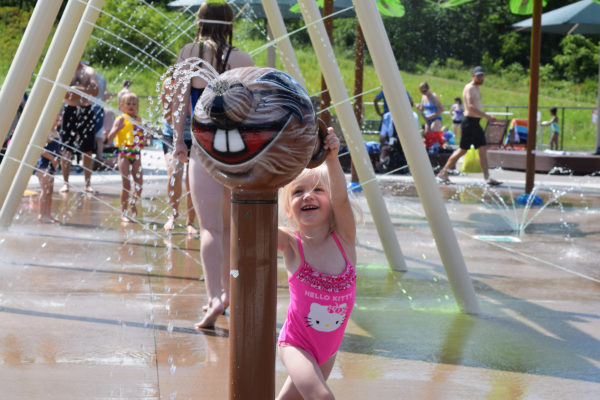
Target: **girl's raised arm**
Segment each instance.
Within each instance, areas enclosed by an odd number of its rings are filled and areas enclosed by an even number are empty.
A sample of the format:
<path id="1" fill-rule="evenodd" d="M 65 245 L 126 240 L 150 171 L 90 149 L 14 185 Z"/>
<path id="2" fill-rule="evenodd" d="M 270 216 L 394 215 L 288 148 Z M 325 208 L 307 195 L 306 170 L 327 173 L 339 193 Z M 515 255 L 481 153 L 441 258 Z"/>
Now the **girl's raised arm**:
<path id="1" fill-rule="evenodd" d="M 348 196 L 345 176 L 339 161 L 338 155 L 340 143 L 332 128 L 328 128 L 328 132 L 325 141 L 325 148 L 328 152 L 326 159 L 326 164 L 328 173 L 330 188 L 330 193 L 336 228 L 336 235 L 350 246 L 354 246 L 356 234 L 356 224 L 350 201 Z"/>

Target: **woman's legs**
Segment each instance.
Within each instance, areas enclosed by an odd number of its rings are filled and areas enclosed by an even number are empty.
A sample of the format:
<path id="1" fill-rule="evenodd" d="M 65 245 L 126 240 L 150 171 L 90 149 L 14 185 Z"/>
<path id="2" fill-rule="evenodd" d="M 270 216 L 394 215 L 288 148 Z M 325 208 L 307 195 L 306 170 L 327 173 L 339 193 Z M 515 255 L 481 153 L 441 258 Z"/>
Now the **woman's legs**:
<path id="1" fill-rule="evenodd" d="M 437 132 L 441 131 L 442 125 L 442 121 L 439 119 L 435 119 L 428 124 L 429 126 L 429 131 L 433 131 Z"/>
<path id="2" fill-rule="evenodd" d="M 323 365 L 319 366 L 314 358 L 307 352 L 299 348 L 291 346 L 280 346 L 279 351 L 280 357 L 287 370 L 289 375 L 278 396 L 277 400 L 310 399 L 334 399 L 334 395 L 326 383 L 328 377 L 334 364 L 336 355 L 335 354 L 326 362 Z"/>
<path id="3" fill-rule="evenodd" d="M 460 143 L 460 137 L 461 133 L 460 129 L 461 125 L 460 123 L 453 123 L 453 129 L 455 137 L 455 143 L 458 144 Z"/>
<path id="4" fill-rule="evenodd" d="M 165 154 L 168 170 L 167 192 L 170 206 L 171 206 L 171 213 L 163 228 L 167 231 L 174 229 L 178 213 L 179 202 L 181 195 L 181 183 L 184 165 L 180 161 L 173 158 L 171 153 Z"/>
<path id="5" fill-rule="evenodd" d="M 225 252 L 229 252 L 229 248 L 224 249 L 223 238 L 225 229 L 222 216 L 222 208 L 223 186 L 212 178 L 198 160 L 194 149 L 192 149 L 189 165 L 191 194 L 195 209 L 200 221 L 200 251 L 208 300 L 208 305 L 206 313 L 200 322 L 194 326 L 201 328 L 213 326 L 218 316 L 222 314 L 225 308 L 221 300 L 222 288 L 221 275 Z"/>
<path id="6" fill-rule="evenodd" d="M 188 235 L 192 235 L 195 236 L 199 234 L 199 231 L 195 228 L 194 223 L 196 216 L 195 210 L 194 209 L 192 197 L 190 189 L 189 176 L 190 171 L 189 166 L 189 161 L 186 165 L 185 185 L 187 194 L 186 195 L 186 228 Z"/>

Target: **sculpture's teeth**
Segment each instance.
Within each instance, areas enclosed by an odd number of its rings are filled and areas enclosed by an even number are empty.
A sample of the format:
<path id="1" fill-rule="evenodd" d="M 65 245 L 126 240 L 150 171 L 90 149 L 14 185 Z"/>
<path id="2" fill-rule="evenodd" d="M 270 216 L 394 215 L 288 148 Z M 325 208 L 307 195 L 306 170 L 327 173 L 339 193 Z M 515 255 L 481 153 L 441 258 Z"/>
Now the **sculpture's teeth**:
<path id="1" fill-rule="evenodd" d="M 217 129 L 214 139 L 213 146 L 216 151 L 224 153 L 228 151 L 227 146 L 227 135 L 224 129 Z"/>
<path id="2" fill-rule="evenodd" d="M 229 146 L 228 151 L 233 153 L 242 151 L 245 149 L 245 145 L 242 137 L 237 129 L 232 130 L 227 132 L 228 148 Z"/>

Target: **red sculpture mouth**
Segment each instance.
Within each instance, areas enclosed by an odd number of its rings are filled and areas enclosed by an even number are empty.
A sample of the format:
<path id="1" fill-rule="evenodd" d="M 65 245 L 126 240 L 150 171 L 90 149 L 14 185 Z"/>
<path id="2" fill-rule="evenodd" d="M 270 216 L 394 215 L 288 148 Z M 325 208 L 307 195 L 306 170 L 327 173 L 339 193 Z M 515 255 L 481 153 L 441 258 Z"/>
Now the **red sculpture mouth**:
<path id="1" fill-rule="evenodd" d="M 291 113 L 280 120 L 273 123 L 268 126 L 262 125 L 258 126 L 242 125 L 226 129 L 218 127 L 215 123 L 203 124 L 194 122 L 192 125 L 193 135 L 196 141 L 208 155 L 223 163 L 234 165 L 246 162 L 254 158 L 259 154 L 284 130 L 291 119 L 292 115 Z"/>

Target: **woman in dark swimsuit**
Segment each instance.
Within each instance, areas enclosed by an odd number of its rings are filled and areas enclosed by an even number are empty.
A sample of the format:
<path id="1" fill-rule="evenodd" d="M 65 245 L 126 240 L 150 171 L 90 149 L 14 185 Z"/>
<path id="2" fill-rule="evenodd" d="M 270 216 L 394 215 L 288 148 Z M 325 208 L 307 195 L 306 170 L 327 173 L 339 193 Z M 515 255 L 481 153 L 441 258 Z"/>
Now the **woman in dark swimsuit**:
<path id="1" fill-rule="evenodd" d="M 189 158 L 190 186 L 194 207 L 200 223 L 201 258 L 204 274 L 208 303 L 204 309 L 205 315 L 195 327 L 200 328 L 211 327 L 229 305 L 229 190 L 213 179 L 201 164 L 194 145 Z M 184 45 L 179 54 L 178 63 L 193 57 L 198 57 L 210 64 L 220 73 L 235 68 L 254 65 L 250 55 L 232 46 L 233 22 L 233 11 L 227 3 L 218 3 L 206 2 L 200 8 L 197 14 L 198 32 L 194 42 Z M 173 110 L 189 110 L 188 105 L 192 102 L 191 112 L 207 83 L 202 77 L 194 76 L 186 87 L 181 104 L 177 95 L 173 99 Z M 187 162 L 188 150 L 184 142 L 182 133 L 184 118 L 177 118 L 174 111 L 173 119 L 175 139 L 173 156 L 183 162 Z"/>

